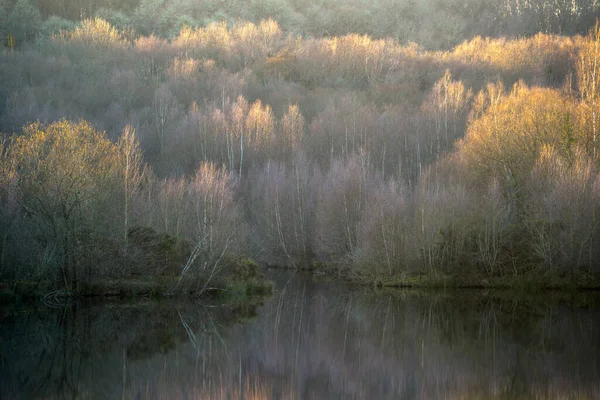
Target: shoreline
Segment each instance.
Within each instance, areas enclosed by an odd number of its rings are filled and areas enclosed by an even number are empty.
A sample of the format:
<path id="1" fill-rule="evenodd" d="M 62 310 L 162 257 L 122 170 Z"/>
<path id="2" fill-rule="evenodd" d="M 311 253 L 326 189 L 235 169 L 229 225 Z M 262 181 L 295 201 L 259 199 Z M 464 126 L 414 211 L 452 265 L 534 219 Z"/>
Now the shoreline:
<path id="1" fill-rule="evenodd" d="M 103 298 L 118 299 L 151 298 L 189 299 L 204 298 L 232 298 L 241 300 L 255 296 L 268 296 L 273 292 L 274 283 L 266 278 L 258 279 L 254 278 L 244 281 L 218 282 L 215 286 L 198 290 L 198 286 L 185 282 L 178 286 L 178 277 L 149 280 L 130 279 L 112 280 L 100 280 L 83 286 L 78 290 L 68 290 L 54 286 L 48 282 L 19 281 L 8 283 L 0 283 L 0 300 L 8 300 L 20 298 L 29 299 L 52 300 L 78 298 Z"/>
<path id="2" fill-rule="evenodd" d="M 502 290 L 518 292 L 527 291 L 600 291 L 600 275 L 586 274 L 575 274 L 568 276 L 564 274 L 543 272 L 533 269 L 524 274 L 487 275 L 481 274 L 477 276 L 468 277 L 452 276 L 438 272 L 422 273 L 407 273 L 387 275 L 368 273 L 358 273 L 350 268 L 324 264 L 300 267 L 268 266 L 274 270 L 291 270 L 304 271 L 333 280 L 339 280 L 363 287 L 369 287 L 397 289 L 445 289 Z"/>
<path id="3" fill-rule="evenodd" d="M 455 277 L 437 272 L 429 273 L 408 273 L 384 276 L 371 273 L 359 273 L 340 266 L 320 264 L 311 266 L 298 267 L 267 265 L 262 270 L 300 272 L 309 273 L 313 276 L 331 281 L 350 284 L 358 287 L 396 290 L 413 289 L 440 290 L 494 290 L 518 293 L 561 292 L 600 292 L 600 277 L 584 274 L 569 276 L 531 271 L 525 274 L 499 275 L 493 276 Z M 216 282 L 210 287 L 202 288 L 200 284 L 187 281 L 180 282 L 178 277 L 161 277 L 154 279 L 127 278 L 121 279 L 100 279 L 81 286 L 78 291 L 70 291 L 59 287 L 48 281 L 30 281 L 0 282 L 0 301 L 7 301 L 18 298 L 49 299 L 74 298 L 104 298 L 109 299 L 158 298 L 180 299 L 207 298 L 231 298 L 242 299 L 254 296 L 270 296 L 274 290 L 274 281 L 258 275 L 245 279 L 224 279 Z"/>

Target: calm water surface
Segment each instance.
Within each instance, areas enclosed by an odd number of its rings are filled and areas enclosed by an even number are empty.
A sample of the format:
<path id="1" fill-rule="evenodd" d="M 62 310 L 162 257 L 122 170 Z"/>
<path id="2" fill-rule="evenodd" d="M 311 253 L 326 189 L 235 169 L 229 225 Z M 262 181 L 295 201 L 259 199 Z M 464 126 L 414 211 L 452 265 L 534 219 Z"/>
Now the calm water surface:
<path id="1" fill-rule="evenodd" d="M 274 275 L 278 291 L 259 308 L 226 306 L 219 307 L 168 301 L 127 304 L 112 302 L 75 303 L 59 309 L 36 304 L 2 307 L 0 314 L 0 399 L 68 398 L 95 399 L 519 399 L 600 399 L 600 300 L 595 293 L 557 299 L 552 295 L 516 300 L 505 294 L 488 294 L 474 291 L 424 293 L 392 291 L 353 291 L 341 284 L 321 282 L 306 276 Z"/>

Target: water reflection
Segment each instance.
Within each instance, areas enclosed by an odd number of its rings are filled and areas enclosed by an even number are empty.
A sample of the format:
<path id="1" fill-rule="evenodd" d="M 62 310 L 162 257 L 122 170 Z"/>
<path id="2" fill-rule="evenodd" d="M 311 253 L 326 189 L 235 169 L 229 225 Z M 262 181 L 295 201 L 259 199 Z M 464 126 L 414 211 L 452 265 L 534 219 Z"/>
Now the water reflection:
<path id="1" fill-rule="evenodd" d="M 105 304 L 78 304 L 63 310 L 12 310 L 5 314 L 1 327 L 0 398 L 7 398 L 244 399 L 519 399 L 600 398 L 600 308 L 596 295 L 564 300 L 544 298 L 515 300 L 473 292 L 430 294 L 367 291 L 359 293 L 336 284 L 316 282 L 309 278 L 278 276 L 278 291 L 260 307 L 255 318 L 241 322 L 253 310 L 166 302 L 131 305 Z"/>

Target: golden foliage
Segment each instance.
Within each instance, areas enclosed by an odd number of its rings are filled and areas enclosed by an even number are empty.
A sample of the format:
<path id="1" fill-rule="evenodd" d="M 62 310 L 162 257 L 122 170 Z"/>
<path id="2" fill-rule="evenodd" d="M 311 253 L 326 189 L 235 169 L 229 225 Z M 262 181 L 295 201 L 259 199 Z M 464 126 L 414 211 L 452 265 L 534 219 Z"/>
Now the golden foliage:
<path id="1" fill-rule="evenodd" d="M 490 177 L 497 177 L 512 180 L 530 170 L 545 145 L 552 145 L 565 154 L 569 152 L 570 140 L 580 140 L 581 129 L 575 125 L 576 105 L 561 96 L 560 92 L 552 89 L 530 88 L 521 83 L 515 85 L 510 93 L 503 95 L 501 86 L 491 85 L 477 96 L 475 116 L 467 130 L 466 137 L 459 142 L 459 152 L 468 160 L 466 164 L 484 177 L 485 182 Z"/>
<path id="2" fill-rule="evenodd" d="M 600 22 L 597 22 L 595 26 L 590 32 L 585 43 L 582 47 L 577 61 L 576 68 L 577 85 L 581 98 L 588 103 L 594 103 L 600 95 Z"/>
<path id="3" fill-rule="evenodd" d="M 181 53 L 203 58 L 212 58 L 228 65 L 236 65 L 246 66 L 251 63 L 261 60 L 266 60 L 267 55 L 274 47 L 282 34 L 278 24 L 270 19 L 262 22 L 258 25 L 248 22 L 241 23 L 234 25 L 230 30 L 225 21 L 212 23 L 205 27 L 197 28 L 184 27 L 172 42 L 172 46 Z"/>
<path id="4" fill-rule="evenodd" d="M 70 42 L 73 43 L 79 43 L 87 46 L 91 45 L 101 47 L 124 47 L 129 45 L 125 35 L 110 25 L 110 23 L 100 18 L 93 19 L 84 19 L 76 29 L 72 31 L 62 32 L 54 36 L 54 40 L 64 43 Z"/>
<path id="5" fill-rule="evenodd" d="M 188 58 L 176 57 L 172 62 L 170 66 L 167 70 L 167 74 L 174 77 L 179 77 L 192 79 L 196 77 L 201 67 L 200 61 L 192 58 Z"/>
<path id="6" fill-rule="evenodd" d="M 112 174 L 112 166 L 117 149 L 104 134 L 95 130 L 88 122 L 82 121 L 75 123 L 63 120 L 49 125 L 44 125 L 37 123 L 29 125 L 24 128 L 24 135 L 16 137 L 11 144 L 10 153 L 13 161 L 17 164 L 20 176 L 41 184 L 51 179 L 56 185 L 94 185 L 97 177 L 108 176 Z M 71 178 L 73 182 L 65 182 L 63 178 Z M 55 188 L 58 194 L 61 189 Z"/>
<path id="7" fill-rule="evenodd" d="M 478 36 L 457 46 L 454 50 L 443 54 L 442 58 L 446 61 L 461 62 L 472 66 L 478 65 L 491 67 L 506 76 L 542 80 L 552 80 L 559 76 L 559 70 L 566 69 L 572 54 L 578 52 L 582 42 L 577 38 L 573 38 L 539 33 L 533 37 L 509 40 L 504 38 L 483 38 Z"/>
<path id="8" fill-rule="evenodd" d="M 246 118 L 246 129 L 248 133 L 248 141 L 250 145 L 259 149 L 269 145 L 274 138 L 275 122 L 272 113 L 271 107 L 268 105 L 263 106 L 261 101 L 257 100 L 251 107 Z"/>

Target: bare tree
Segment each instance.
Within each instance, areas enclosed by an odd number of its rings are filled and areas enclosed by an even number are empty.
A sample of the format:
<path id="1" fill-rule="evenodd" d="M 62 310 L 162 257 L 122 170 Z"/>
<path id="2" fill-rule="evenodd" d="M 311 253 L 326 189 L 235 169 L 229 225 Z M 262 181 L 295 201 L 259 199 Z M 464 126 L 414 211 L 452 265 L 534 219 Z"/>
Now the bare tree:
<path id="1" fill-rule="evenodd" d="M 375 183 L 375 179 L 369 170 L 366 158 L 362 156 L 354 156 L 346 162 L 335 160 L 329 172 L 325 175 L 318 192 L 315 246 L 317 251 L 317 255 L 326 260 L 348 262 L 358 249 L 358 241 L 359 225 L 366 205 L 366 201 L 371 185 Z"/>
<path id="2" fill-rule="evenodd" d="M 159 148 L 162 154 L 165 148 L 165 135 L 166 135 L 179 114 L 179 104 L 170 90 L 166 85 L 161 85 L 156 91 L 154 96 L 153 105 L 155 127 L 159 138 Z"/>
<path id="3" fill-rule="evenodd" d="M 587 108 L 590 115 L 591 131 L 590 146 L 593 157 L 597 158 L 598 138 L 598 113 L 597 109 L 600 96 L 600 22 L 596 22 L 595 27 L 591 30 L 583 47 L 579 54 L 579 59 L 576 65 L 576 72 L 577 84 L 583 105 Z"/>

